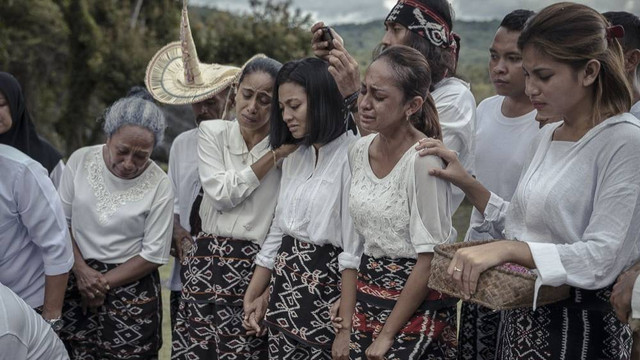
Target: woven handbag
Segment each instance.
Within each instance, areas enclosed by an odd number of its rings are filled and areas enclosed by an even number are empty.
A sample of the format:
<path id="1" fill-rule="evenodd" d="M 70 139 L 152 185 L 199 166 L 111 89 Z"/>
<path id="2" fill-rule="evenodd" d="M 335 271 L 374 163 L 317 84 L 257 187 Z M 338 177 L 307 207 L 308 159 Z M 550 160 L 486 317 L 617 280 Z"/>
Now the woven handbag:
<path id="1" fill-rule="evenodd" d="M 537 275 L 527 268 L 512 263 L 508 263 L 485 270 L 479 277 L 476 292 L 470 299 L 465 301 L 476 303 L 495 310 L 503 310 L 533 306 L 534 288 Z M 439 245 L 435 247 L 435 251 L 431 266 L 431 271 L 428 286 L 432 289 L 454 297 L 464 299 L 462 292 L 460 292 L 447 272 L 451 260 L 457 250 L 461 248 L 489 243 L 497 240 L 466 242 Z M 566 285 L 555 287 L 542 285 L 539 290 L 537 302 L 538 306 L 549 304 L 568 298 L 570 294 L 570 286 Z"/>

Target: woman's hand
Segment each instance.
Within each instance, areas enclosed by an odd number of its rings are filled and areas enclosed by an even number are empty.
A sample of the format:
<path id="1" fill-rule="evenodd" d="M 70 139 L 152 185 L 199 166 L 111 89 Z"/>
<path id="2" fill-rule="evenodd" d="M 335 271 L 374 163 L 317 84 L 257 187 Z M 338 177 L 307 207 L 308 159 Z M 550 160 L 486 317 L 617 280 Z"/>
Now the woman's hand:
<path id="1" fill-rule="evenodd" d="M 640 272 L 635 266 L 620 274 L 614 286 L 610 297 L 610 301 L 615 311 L 616 315 L 621 322 L 627 323 L 629 319 L 629 314 L 632 312 L 631 305 L 633 293 L 633 289 L 636 279 L 640 273 Z"/>
<path id="2" fill-rule="evenodd" d="M 277 160 L 283 159 L 285 158 L 296 150 L 299 146 L 298 144 L 283 144 L 278 148 L 274 150 Z"/>
<path id="3" fill-rule="evenodd" d="M 263 294 L 255 299 L 249 299 L 245 296 L 243 307 L 244 309 L 243 326 L 247 331 L 247 335 L 263 336 L 266 332 L 266 327 L 261 324 L 268 306 L 269 296 L 269 287 L 263 293 Z"/>
<path id="4" fill-rule="evenodd" d="M 311 45 L 314 55 L 326 61 L 328 55 L 330 51 L 328 42 L 323 40 L 323 32 L 322 28 L 326 25 L 322 22 L 317 22 L 311 27 L 311 31 L 312 35 Z M 331 29 L 334 40 L 340 42 L 338 43 L 343 44 L 343 40 L 339 34 L 332 29 Z"/>
<path id="5" fill-rule="evenodd" d="M 452 278 L 458 288 L 464 295 L 466 301 L 476 292 L 478 279 L 481 273 L 490 268 L 508 262 L 513 262 L 529 268 L 536 267 L 529 248 L 525 242 L 504 240 L 481 245 L 471 246 L 464 248 L 458 249 L 450 263 L 447 272 Z"/>
<path id="6" fill-rule="evenodd" d="M 434 155 L 440 157 L 445 162 L 446 166 L 444 169 L 432 169 L 429 174 L 441 178 L 450 182 L 465 191 L 465 185 L 476 180 L 463 168 L 459 160 L 456 152 L 447 148 L 442 142 L 441 140 L 430 138 L 425 138 L 420 140 L 416 148 L 419 152 L 420 156 Z"/>
<path id="7" fill-rule="evenodd" d="M 110 289 L 109 284 L 102 273 L 93 269 L 85 264 L 76 264 L 73 269 L 74 274 L 76 278 L 78 289 L 82 296 L 90 300 L 100 297 L 104 298 L 106 294 Z"/>
<path id="8" fill-rule="evenodd" d="M 172 240 L 171 253 L 181 264 L 184 258 L 183 243 L 188 241 L 192 246 L 194 242 L 189 232 L 185 229 L 177 222 L 174 221 Z"/>
<path id="9" fill-rule="evenodd" d="M 350 334 L 346 331 L 342 331 L 337 334 L 333 342 L 332 347 L 332 360 L 349 360 L 349 356 L 350 346 L 349 348 L 350 340 Z"/>
<path id="10" fill-rule="evenodd" d="M 381 334 L 376 338 L 370 346 L 366 349 L 365 354 L 368 360 L 385 360 L 385 355 L 391 347 L 393 345 L 394 339 L 393 337 L 388 337 Z"/>
<path id="11" fill-rule="evenodd" d="M 335 332 L 339 333 L 342 328 L 343 328 L 342 323 L 343 318 L 339 316 L 340 302 L 340 298 L 334 302 L 330 309 L 330 316 L 331 322 Z"/>

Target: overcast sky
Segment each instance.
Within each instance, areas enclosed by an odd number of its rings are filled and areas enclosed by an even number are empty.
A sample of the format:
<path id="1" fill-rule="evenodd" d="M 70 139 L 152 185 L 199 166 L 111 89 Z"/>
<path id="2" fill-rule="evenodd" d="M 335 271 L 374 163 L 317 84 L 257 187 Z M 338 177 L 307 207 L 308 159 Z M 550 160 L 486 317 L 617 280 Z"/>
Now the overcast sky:
<path id="1" fill-rule="evenodd" d="M 293 0 L 293 6 L 311 14 L 315 20 L 322 20 L 329 24 L 356 22 L 366 22 L 372 20 L 384 18 L 389 10 L 396 2 L 395 0 Z M 557 1 L 547 0 L 450 0 L 454 9 L 457 19 L 476 20 L 499 19 L 512 10 L 519 8 L 538 10 Z M 640 0 L 577 0 L 576 2 L 588 5 L 599 11 L 621 10 L 640 15 Z M 249 8 L 249 0 L 190 0 L 191 4 L 205 5 L 235 12 L 246 12 Z"/>

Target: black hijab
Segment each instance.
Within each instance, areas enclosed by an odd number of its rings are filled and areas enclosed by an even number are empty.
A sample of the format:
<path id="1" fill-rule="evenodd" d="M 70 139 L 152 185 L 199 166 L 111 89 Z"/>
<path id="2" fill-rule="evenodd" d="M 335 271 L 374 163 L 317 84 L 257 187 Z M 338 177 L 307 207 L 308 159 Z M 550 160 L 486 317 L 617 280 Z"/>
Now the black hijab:
<path id="1" fill-rule="evenodd" d="M 0 72 L 0 91 L 6 99 L 10 109 L 12 120 L 12 124 L 10 129 L 6 133 L 0 134 L 0 143 L 12 146 L 18 149 L 40 163 L 50 174 L 62 158 L 60 153 L 50 144 L 45 140 L 39 137 L 25 105 L 24 97 L 19 83 L 11 74 L 4 72 Z"/>

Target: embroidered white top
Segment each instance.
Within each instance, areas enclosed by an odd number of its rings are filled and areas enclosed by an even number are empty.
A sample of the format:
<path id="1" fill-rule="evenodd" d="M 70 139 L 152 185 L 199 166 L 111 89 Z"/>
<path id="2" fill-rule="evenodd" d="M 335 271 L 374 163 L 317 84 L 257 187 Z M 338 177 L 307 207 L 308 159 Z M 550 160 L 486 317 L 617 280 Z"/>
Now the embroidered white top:
<path id="1" fill-rule="evenodd" d="M 136 179 L 121 179 L 110 172 L 105 164 L 102 153 L 103 144 L 79 149 L 72 154 L 65 169 L 59 191 L 66 217 L 77 245 L 85 259 L 93 259 L 110 264 L 120 264 L 137 255 L 152 263 L 163 264 L 168 262 L 171 242 L 173 219 L 173 194 L 169 179 L 162 169 L 153 162 Z"/>
<path id="2" fill-rule="evenodd" d="M 505 97 L 497 95 L 481 101 L 476 112 L 476 139 L 475 170 L 477 178 L 485 187 L 505 200 L 510 201 L 517 185 L 529 152 L 530 146 L 539 130 L 538 123 L 534 120 L 537 113 L 535 110 L 521 116 L 512 118 L 502 115 L 502 107 Z M 493 238 L 490 234 L 477 232 L 472 229 L 483 222 L 483 216 L 473 207 L 468 231 L 465 240 L 480 240 Z"/>
<path id="3" fill-rule="evenodd" d="M 250 166 L 269 151 L 269 141 L 268 136 L 257 144 L 249 151 L 241 134 L 239 123 L 222 120 L 213 120 L 200 123 L 198 144 L 199 172 L 204 194 L 200 210 L 203 231 L 215 235 L 253 241 L 258 244 L 263 243 L 273 219 L 280 180 L 280 171 L 272 168 L 260 182 Z"/>
<path id="4" fill-rule="evenodd" d="M 448 77 L 434 85 L 434 89 L 431 94 L 435 102 L 439 117 L 439 121 L 442 128 L 444 144 L 450 149 L 456 151 L 461 162 L 464 167 L 469 173 L 474 174 L 476 103 L 467 83 L 455 77 Z M 464 193 L 456 187 L 452 187 L 452 213 L 455 212 L 464 198 Z"/>
<path id="5" fill-rule="evenodd" d="M 633 115 L 637 118 L 640 119 L 640 101 L 638 101 L 631 107 L 630 112 Z"/>
<path id="6" fill-rule="evenodd" d="M 186 131 L 177 136 L 174 140 L 170 149 L 168 169 L 168 176 L 171 183 L 174 195 L 174 214 L 178 214 L 180 218 L 180 225 L 189 232 L 191 227 L 189 223 L 191 208 L 201 187 L 198 172 L 198 158 L 194 156 L 197 152 L 198 129 L 194 128 Z M 172 291 L 180 291 L 182 287 L 180 276 L 180 261 L 175 261 L 169 281 L 169 286 Z"/>
<path id="7" fill-rule="evenodd" d="M 281 185 L 274 220 L 268 235 L 256 260 L 256 264 L 269 269 L 273 268 L 276 255 L 282 241 L 283 235 L 288 235 L 300 240 L 320 246 L 330 244 L 343 250 L 338 259 L 340 271 L 346 268 L 355 269 L 359 267 L 362 244 L 355 231 L 348 208 L 349 189 L 351 178 L 347 155 L 349 144 L 356 140 L 356 136 L 349 132 L 322 146 L 317 153 L 313 146 L 300 147 L 283 161 Z"/>
<path id="8" fill-rule="evenodd" d="M 431 168 L 443 168 L 442 160 L 434 156 L 419 157 L 414 145 L 408 149 L 389 174 L 379 179 L 374 173 L 369 162 L 369 147 L 377 135 L 373 134 L 358 140 L 349 151 L 349 159 L 352 170 L 352 177 L 349 202 L 349 206 L 354 225 L 364 244 L 364 253 L 375 258 L 385 257 L 398 258 L 416 258 L 419 253 L 432 252 L 435 245 L 455 240 L 451 219 L 451 190 L 450 183 L 427 174 Z"/>
<path id="9" fill-rule="evenodd" d="M 70 271 L 74 261 L 72 246 L 60 200 L 52 183 L 48 177 L 46 169 L 37 162 L 17 149 L 0 143 L 0 282 L 9 287 L 32 307 L 42 306 L 44 302 L 45 275 L 58 275 Z"/>
<path id="10" fill-rule="evenodd" d="M 550 124 L 542 128 L 534 143 L 523 174 L 510 204 L 492 193 L 484 214 L 485 220 L 479 230 L 491 231 L 497 238 L 516 239 L 528 242 L 538 273 L 537 288 L 542 284 L 555 286 L 566 284 L 585 289 L 598 289 L 612 284 L 620 272 L 638 260 L 640 253 L 640 162 L 640 121 L 627 113 L 609 118 L 593 128 L 564 152 L 561 148 L 552 156 L 556 158 L 555 163 L 545 163 L 551 154 L 553 131 L 563 123 Z"/>

